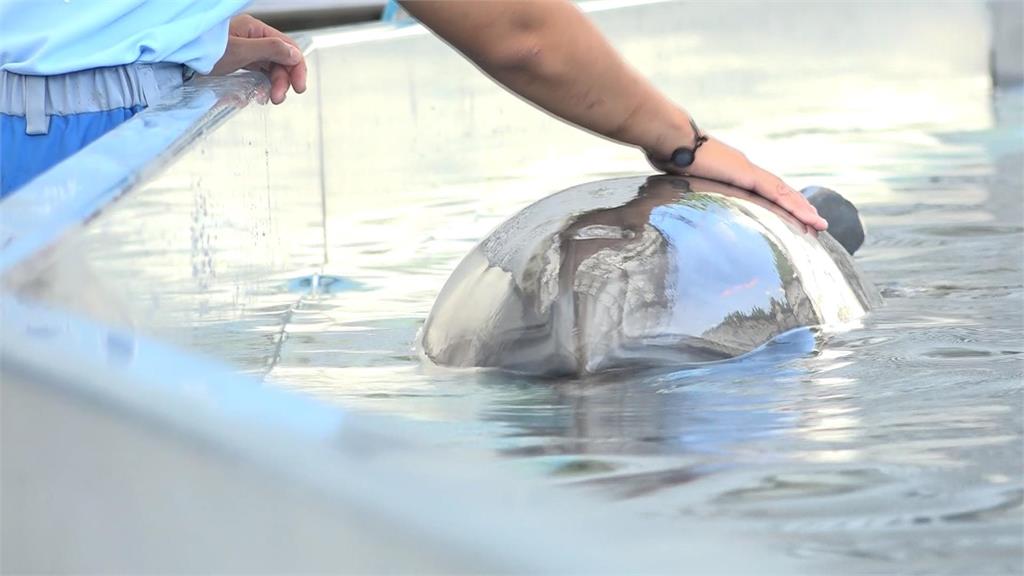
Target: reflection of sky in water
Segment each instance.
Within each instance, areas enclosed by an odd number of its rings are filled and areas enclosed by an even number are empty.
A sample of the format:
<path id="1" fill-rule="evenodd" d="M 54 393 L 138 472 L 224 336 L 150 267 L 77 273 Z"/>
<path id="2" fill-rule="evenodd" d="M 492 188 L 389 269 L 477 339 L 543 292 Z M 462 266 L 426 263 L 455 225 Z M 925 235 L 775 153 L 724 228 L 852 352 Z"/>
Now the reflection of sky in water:
<path id="1" fill-rule="evenodd" d="M 660 206 L 652 211 L 649 222 L 664 235 L 676 257 L 674 286 L 677 294 L 672 324 L 691 334 L 700 334 L 718 325 L 730 313 L 736 311 L 746 312 L 758 308 L 768 310 L 770 297 L 783 298 L 779 275 L 774 266 L 775 256 L 762 233 L 742 222 L 746 217 L 737 213 L 733 218 L 729 209 L 713 202 L 689 203 L 684 200 L 680 203 Z M 693 195 L 699 198 L 710 198 L 706 195 Z"/>

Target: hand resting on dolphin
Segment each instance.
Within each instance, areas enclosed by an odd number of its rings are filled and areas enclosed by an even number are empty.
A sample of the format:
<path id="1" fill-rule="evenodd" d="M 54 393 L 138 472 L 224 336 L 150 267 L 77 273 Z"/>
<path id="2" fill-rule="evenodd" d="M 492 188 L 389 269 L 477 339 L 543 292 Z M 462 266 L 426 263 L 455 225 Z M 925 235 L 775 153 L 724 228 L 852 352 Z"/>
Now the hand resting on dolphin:
<path id="1" fill-rule="evenodd" d="M 841 239 L 812 230 L 766 199 L 718 182 L 689 177 L 655 176 L 612 179 L 578 186 L 544 198 L 504 222 L 463 259 L 441 291 L 421 332 L 421 351 L 432 363 L 454 367 L 490 367 L 539 375 L 582 375 L 626 367 L 682 366 L 721 361 L 751 352 L 784 332 L 803 327 L 820 326 L 827 330 L 850 325 L 881 301 L 876 289 L 860 275 L 850 255 L 864 240 L 863 230 L 855 207 L 836 193 L 820 187 L 804 191 Z"/>

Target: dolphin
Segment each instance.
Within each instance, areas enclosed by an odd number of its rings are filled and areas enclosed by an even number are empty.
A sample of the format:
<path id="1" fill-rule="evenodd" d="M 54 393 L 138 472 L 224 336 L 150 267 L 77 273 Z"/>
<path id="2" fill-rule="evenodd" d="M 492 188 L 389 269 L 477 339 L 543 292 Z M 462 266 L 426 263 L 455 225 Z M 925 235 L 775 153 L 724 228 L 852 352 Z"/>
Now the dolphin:
<path id="1" fill-rule="evenodd" d="M 683 367 L 723 361 L 750 353 L 786 332 L 806 327 L 834 330 L 851 326 L 882 301 L 875 287 L 861 275 L 850 254 L 863 242 L 863 228 L 855 207 L 835 192 L 820 187 L 804 191 L 834 228 L 841 231 L 848 250 L 829 234 L 812 230 L 766 199 L 723 183 L 690 177 L 660 175 L 612 179 L 580 185 L 541 199 L 502 223 L 461 261 L 439 294 L 421 332 L 418 347 L 429 361 L 447 367 L 484 367 L 545 376 L 582 376 L 611 370 L 642 367 Z"/>

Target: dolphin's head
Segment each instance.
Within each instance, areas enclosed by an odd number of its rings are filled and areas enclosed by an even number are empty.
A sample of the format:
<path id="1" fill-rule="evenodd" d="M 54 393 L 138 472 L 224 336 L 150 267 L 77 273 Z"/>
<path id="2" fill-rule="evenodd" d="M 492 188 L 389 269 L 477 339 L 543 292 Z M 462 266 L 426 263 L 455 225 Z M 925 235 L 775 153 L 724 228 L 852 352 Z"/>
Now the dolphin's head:
<path id="1" fill-rule="evenodd" d="M 648 178 L 623 178 L 579 186 L 540 200 L 503 223 L 463 260 L 438 297 L 421 333 L 421 351 L 435 364 L 457 367 L 489 367 L 545 375 L 578 375 L 633 366 L 676 366 L 728 359 L 752 351 L 778 335 L 798 327 L 841 324 L 859 317 L 871 306 L 873 289 L 861 280 L 850 258 L 833 239 L 815 232 L 766 199 L 721 183 L 675 176 L 656 176 Z"/>

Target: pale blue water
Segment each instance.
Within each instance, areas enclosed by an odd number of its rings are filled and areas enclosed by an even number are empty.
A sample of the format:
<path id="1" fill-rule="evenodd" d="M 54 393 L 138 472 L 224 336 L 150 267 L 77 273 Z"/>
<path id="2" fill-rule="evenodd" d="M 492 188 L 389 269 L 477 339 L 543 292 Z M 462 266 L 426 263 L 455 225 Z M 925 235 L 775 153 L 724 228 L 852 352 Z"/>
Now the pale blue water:
<path id="1" fill-rule="evenodd" d="M 712 369 L 585 381 L 553 381 L 425 367 L 411 349 L 434 298 L 458 261 L 497 224 L 535 199 L 572 185 L 646 169 L 635 151 L 560 133 L 539 121 L 491 139 L 491 108 L 518 115 L 501 96 L 465 85 L 419 101 L 413 93 L 399 120 L 381 127 L 392 140 L 417 138 L 428 173 L 348 163 L 344 170 L 352 189 L 326 190 L 326 209 L 309 174 L 317 172 L 312 150 L 273 148 L 274 120 L 290 126 L 291 116 L 249 108 L 231 128 L 252 130 L 237 149 L 204 144 L 150 188 L 122 200 L 69 242 L 65 261 L 89 261 L 95 276 L 106 282 L 144 330 L 236 364 L 240 369 L 348 408 L 403 415 L 438 431 L 437 437 L 490 450 L 497 465 L 520 469 L 539 482 L 559 484 L 629 515 L 670 517 L 683 540 L 708 518 L 737 526 L 736 546 L 707 551 L 710 556 L 743 553 L 743 538 L 759 538 L 812 573 L 1008 574 L 1024 572 L 1024 422 L 1024 91 L 993 94 L 982 72 L 938 64 L 906 79 L 907 65 L 879 46 L 867 55 L 822 42 L 818 60 L 793 55 L 791 68 L 773 67 L 744 47 L 695 54 L 700 38 L 676 33 L 669 21 L 661 35 L 633 39 L 633 50 L 658 64 L 655 81 L 683 99 L 711 132 L 736 145 L 798 186 L 820 184 L 836 188 L 860 206 L 869 237 L 856 259 L 887 300 L 860 328 L 809 345 L 815 352 L 795 355 L 789 345 Z M 243 185 L 262 162 L 275 184 L 273 192 Z M 536 145 L 536 130 L 551 132 L 549 161 L 521 150 Z M 378 97 L 355 85 L 339 108 Z M 65 287 L 74 299 L 90 283 L 73 274 Z M 452 128 L 439 102 L 471 119 Z M 381 54 L 381 63 L 394 63 L 397 54 Z M 480 139 L 499 146 L 481 152 Z M 380 111 L 364 102 L 361 114 Z"/>
<path id="2" fill-rule="evenodd" d="M 813 354 L 768 353 L 717 368 L 612 380 L 552 382 L 497 374 L 459 373 L 422 366 L 410 349 L 439 286 L 464 253 L 495 224 L 532 198 L 488 204 L 470 191 L 429 198 L 396 214 L 361 222 L 344 247 L 348 262 L 331 262 L 326 269 L 359 284 L 357 292 L 305 297 L 294 310 L 280 354 L 268 371 L 272 379 L 345 405 L 407 415 L 453 431 L 458 442 L 492 446 L 495 453 L 535 472 L 537 479 L 569 485 L 635 513 L 674 517 L 682 530 L 698 529 L 702 518 L 731 519 L 777 540 L 781 552 L 806 559 L 813 570 L 918 573 L 1019 573 L 1022 569 L 1022 378 L 1024 370 L 1022 263 L 1024 256 L 1022 92 L 1006 92 L 993 97 L 984 86 L 963 87 L 964 116 L 928 124 L 917 120 L 830 131 L 801 127 L 763 134 L 794 145 L 830 140 L 857 152 L 840 167 L 845 174 L 871 174 L 871 182 L 849 184 L 844 191 L 859 204 L 870 233 L 857 261 L 883 292 L 886 306 L 871 314 L 862 328 L 819 342 Z M 428 232 L 418 245 L 396 245 L 388 234 L 414 220 Z M 828 174 L 824 166 L 806 165 L 792 177 L 805 181 Z"/>

